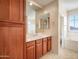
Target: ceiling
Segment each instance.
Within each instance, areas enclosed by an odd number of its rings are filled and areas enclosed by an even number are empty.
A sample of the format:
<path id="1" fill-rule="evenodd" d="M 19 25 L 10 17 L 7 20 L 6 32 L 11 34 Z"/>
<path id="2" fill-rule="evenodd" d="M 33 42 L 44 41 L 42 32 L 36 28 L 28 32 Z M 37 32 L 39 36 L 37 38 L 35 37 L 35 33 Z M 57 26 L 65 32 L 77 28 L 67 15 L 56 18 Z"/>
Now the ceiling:
<path id="1" fill-rule="evenodd" d="M 63 9 L 64 8 L 67 10 L 71 10 L 77 8 L 78 8 L 78 0 L 61 0 L 62 2 Z"/>
<path id="2" fill-rule="evenodd" d="M 54 1 L 55 0 L 28 0 L 28 4 L 30 6 L 29 4 L 32 3 L 31 7 L 37 10 L 44 7 L 45 6 Z"/>
<path id="3" fill-rule="evenodd" d="M 55 0 L 32 0 L 41 6 L 44 6 L 52 2 L 53 1 Z"/>
<path id="4" fill-rule="evenodd" d="M 58 0 L 62 2 L 61 3 L 62 8 L 67 9 L 65 10 L 70 10 L 74 9 L 78 7 L 78 0 Z M 27 1 L 32 1 L 34 3 L 32 7 L 36 8 L 34 9 L 43 8 L 41 7 L 45 6 L 54 1 L 55 0 L 29 0 Z"/>

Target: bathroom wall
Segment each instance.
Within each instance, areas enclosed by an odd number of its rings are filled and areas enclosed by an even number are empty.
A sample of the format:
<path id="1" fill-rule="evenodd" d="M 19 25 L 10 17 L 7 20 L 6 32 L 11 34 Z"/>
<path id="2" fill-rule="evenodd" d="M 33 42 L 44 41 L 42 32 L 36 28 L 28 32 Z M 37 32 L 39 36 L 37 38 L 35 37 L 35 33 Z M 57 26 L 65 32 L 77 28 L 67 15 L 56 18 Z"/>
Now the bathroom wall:
<path id="1" fill-rule="evenodd" d="M 37 24 L 36 30 L 37 28 L 36 32 L 39 32 L 37 33 L 42 32 L 43 33 L 52 35 L 53 39 L 52 37 L 52 52 L 54 53 L 58 53 L 58 1 L 56 0 L 46 6 L 43 7 L 43 9 L 38 10 L 36 16 L 37 14 L 36 18 L 37 16 L 37 22 L 36 20 Z M 38 24 L 40 15 L 46 14 L 44 13 L 49 13 L 50 15 L 50 27 L 43 32 L 42 30 L 38 30 Z"/>

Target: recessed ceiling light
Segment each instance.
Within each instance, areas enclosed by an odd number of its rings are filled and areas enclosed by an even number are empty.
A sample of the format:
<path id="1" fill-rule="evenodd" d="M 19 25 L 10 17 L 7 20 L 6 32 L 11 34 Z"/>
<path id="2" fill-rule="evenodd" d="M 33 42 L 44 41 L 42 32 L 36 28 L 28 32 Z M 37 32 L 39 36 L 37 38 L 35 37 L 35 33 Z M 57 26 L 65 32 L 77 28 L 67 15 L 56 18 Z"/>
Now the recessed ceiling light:
<path id="1" fill-rule="evenodd" d="M 30 1 L 29 5 L 33 5 L 32 1 L 31 3 Z"/>

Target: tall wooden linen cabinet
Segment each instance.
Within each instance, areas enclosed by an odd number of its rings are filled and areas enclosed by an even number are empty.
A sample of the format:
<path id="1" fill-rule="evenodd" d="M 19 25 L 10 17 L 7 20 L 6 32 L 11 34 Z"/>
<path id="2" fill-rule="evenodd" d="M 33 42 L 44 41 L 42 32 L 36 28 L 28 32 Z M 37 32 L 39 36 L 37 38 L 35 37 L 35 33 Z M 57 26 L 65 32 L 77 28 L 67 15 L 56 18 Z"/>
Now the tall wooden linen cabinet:
<path id="1" fill-rule="evenodd" d="M 23 0 L 0 0 L 0 59 L 24 59 L 23 56 L 24 42 L 24 32 L 25 34 L 24 27 L 25 27 L 24 22 L 24 14 L 23 10 L 24 6 L 23 8 L 23 2 L 24 4 Z"/>

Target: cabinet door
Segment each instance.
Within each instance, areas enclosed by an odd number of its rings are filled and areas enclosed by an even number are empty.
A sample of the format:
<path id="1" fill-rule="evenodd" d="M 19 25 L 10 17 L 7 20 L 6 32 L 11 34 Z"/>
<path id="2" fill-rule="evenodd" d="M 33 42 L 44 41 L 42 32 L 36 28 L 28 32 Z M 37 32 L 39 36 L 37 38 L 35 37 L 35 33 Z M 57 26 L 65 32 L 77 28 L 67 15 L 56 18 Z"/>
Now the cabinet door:
<path id="1" fill-rule="evenodd" d="M 47 53 L 47 38 L 44 38 L 43 41 L 43 55 Z"/>
<path id="2" fill-rule="evenodd" d="M 9 56 L 10 58 L 9 53 L 9 42 L 8 31 L 8 27 L 0 27 L 0 59 L 10 59 Z"/>
<path id="3" fill-rule="evenodd" d="M 41 42 L 37 44 L 36 45 L 36 59 L 39 59 L 42 55 L 42 42 Z"/>
<path id="4" fill-rule="evenodd" d="M 9 11 L 10 4 L 9 6 L 10 3 L 10 0 L 0 0 L 0 21 L 10 20 L 9 19 L 9 13 L 10 9 Z"/>
<path id="5" fill-rule="evenodd" d="M 9 27 L 9 45 L 10 49 L 9 47 L 10 53 L 9 51 L 10 55 L 10 59 L 23 59 L 23 41 L 24 37 L 22 36 L 24 36 L 23 31 L 23 27 Z"/>
<path id="6" fill-rule="evenodd" d="M 52 50 L 51 49 L 51 37 L 48 37 L 48 51 Z"/>
<path id="7" fill-rule="evenodd" d="M 1 7 L 0 12 L 0 21 L 14 22 L 23 22 L 23 0 L 0 0 L 0 9 Z"/>
<path id="8" fill-rule="evenodd" d="M 0 59 L 23 59 L 23 27 L 0 27 Z"/>
<path id="9" fill-rule="evenodd" d="M 25 0 L 10 0 L 10 21 L 15 22 L 23 22 L 23 13 L 24 9 L 23 11 L 24 6 L 23 8 L 23 1 Z"/>
<path id="10" fill-rule="evenodd" d="M 26 53 L 27 57 L 26 55 L 27 58 L 25 59 L 35 59 L 35 46 L 29 46 L 31 47 L 27 47 L 26 49 Z"/>

